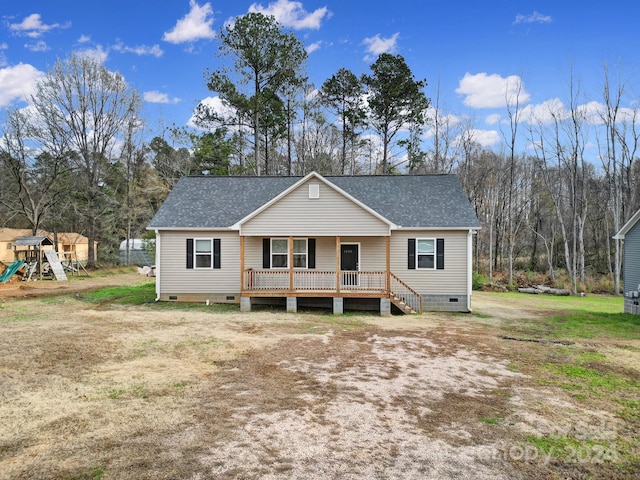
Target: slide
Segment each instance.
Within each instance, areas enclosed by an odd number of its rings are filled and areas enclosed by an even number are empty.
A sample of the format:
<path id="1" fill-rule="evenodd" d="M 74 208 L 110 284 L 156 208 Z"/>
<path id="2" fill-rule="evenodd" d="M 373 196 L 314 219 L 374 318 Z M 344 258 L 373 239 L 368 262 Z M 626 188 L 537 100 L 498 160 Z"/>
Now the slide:
<path id="1" fill-rule="evenodd" d="M 24 259 L 15 262 L 8 267 L 5 271 L 0 277 L 0 283 L 6 283 L 19 269 L 25 262 L 25 260 Z"/>

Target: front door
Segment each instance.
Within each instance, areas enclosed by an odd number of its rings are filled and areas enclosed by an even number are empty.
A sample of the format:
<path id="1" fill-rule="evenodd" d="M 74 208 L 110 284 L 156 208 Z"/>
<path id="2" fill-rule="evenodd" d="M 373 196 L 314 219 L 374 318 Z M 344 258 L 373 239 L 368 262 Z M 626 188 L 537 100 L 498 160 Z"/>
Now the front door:
<path id="1" fill-rule="evenodd" d="M 340 267 L 342 274 L 342 286 L 354 286 L 359 284 L 359 277 L 357 272 L 359 269 L 359 244 L 341 244 Z"/>

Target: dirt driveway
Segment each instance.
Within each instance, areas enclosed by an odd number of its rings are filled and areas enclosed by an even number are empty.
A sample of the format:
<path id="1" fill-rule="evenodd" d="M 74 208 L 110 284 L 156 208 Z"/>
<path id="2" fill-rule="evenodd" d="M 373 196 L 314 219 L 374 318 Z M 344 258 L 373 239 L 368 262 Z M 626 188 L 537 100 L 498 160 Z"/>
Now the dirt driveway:
<path id="1" fill-rule="evenodd" d="M 609 435 L 618 428 L 615 416 L 605 410 L 580 408 L 559 390 L 533 383 L 530 377 L 511 368 L 514 345 L 499 338 L 494 329 L 502 317 L 487 313 L 504 305 L 492 304 L 489 296 L 478 300 L 479 315 L 425 315 L 383 318 L 366 315 L 289 314 L 278 311 L 214 313 L 143 306 L 91 306 L 72 296 L 6 300 L 0 312 L 5 318 L 0 323 L 0 479 L 170 478 L 175 479 L 442 479 L 555 478 L 558 465 L 521 440 L 528 434 L 544 434 L 564 428 L 597 428 L 597 435 Z M 582 472 L 564 463 L 562 479 Z M 504 315 L 528 314 L 524 311 L 508 311 Z"/>

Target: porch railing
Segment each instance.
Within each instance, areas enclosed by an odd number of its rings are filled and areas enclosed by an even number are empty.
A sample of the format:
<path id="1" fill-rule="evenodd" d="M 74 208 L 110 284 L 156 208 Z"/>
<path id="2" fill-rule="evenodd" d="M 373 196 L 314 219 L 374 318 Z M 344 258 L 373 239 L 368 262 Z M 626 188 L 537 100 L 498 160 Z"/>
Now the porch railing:
<path id="1" fill-rule="evenodd" d="M 251 269 L 244 272 L 244 289 L 248 291 L 337 291 L 337 276 L 335 271 L 297 270 L 293 271 L 293 286 L 290 285 L 290 270 L 255 270 Z M 339 271 L 340 290 L 347 291 L 367 291 L 386 292 L 386 272 L 346 271 Z"/>
<path id="2" fill-rule="evenodd" d="M 390 276 L 391 283 L 390 287 L 391 291 L 391 295 L 401 299 L 404 303 L 412 308 L 415 312 L 422 313 L 422 296 L 410 287 L 393 273 L 391 273 Z"/>

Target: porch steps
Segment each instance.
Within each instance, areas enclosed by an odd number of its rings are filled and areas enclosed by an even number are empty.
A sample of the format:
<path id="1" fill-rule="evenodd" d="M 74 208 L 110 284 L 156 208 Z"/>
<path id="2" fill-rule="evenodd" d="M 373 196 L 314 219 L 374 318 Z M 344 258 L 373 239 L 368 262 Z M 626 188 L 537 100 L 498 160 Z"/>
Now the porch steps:
<path id="1" fill-rule="evenodd" d="M 417 314 L 417 312 L 407 304 L 399 297 L 393 294 L 391 296 L 391 302 L 404 314 Z"/>
<path id="2" fill-rule="evenodd" d="M 390 302 L 394 305 L 404 314 L 418 314 L 422 313 L 422 298 L 420 294 L 413 289 L 398 277 L 391 272 L 390 275 Z"/>

